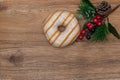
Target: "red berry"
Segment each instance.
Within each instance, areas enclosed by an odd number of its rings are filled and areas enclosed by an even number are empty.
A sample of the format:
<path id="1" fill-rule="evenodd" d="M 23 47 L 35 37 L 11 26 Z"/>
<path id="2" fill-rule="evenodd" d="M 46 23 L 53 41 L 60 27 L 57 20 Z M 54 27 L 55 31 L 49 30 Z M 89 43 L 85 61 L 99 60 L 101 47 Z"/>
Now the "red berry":
<path id="1" fill-rule="evenodd" d="M 92 25 L 91 25 L 87 27 L 89 28 L 87 29 L 91 30 L 95 27 Z"/>
<path id="2" fill-rule="evenodd" d="M 88 27 L 93 24 L 89 22 L 85 25 Z"/>
<path id="3" fill-rule="evenodd" d="M 102 26 L 102 22 L 100 20 L 97 24 L 98 26 Z"/>
<path id="4" fill-rule="evenodd" d="M 78 37 L 81 41 L 83 38 L 83 36 L 81 35 Z"/>
<path id="5" fill-rule="evenodd" d="M 96 19 L 101 19 L 101 17 L 102 16 L 98 15 L 97 14 Z"/>
<path id="6" fill-rule="evenodd" d="M 89 22 L 89 23 L 86 24 L 87 28 L 91 30 L 92 28 L 93 30 L 94 26 L 93 24 Z"/>
<path id="7" fill-rule="evenodd" d="M 82 30 L 81 33 L 82 34 L 84 35 L 88 32 L 86 30 Z"/>
<path id="8" fill-rule="evenodd" d="M 94 21 L 95 25 L 98 21 L 98 19 L 95 18 Z"/>

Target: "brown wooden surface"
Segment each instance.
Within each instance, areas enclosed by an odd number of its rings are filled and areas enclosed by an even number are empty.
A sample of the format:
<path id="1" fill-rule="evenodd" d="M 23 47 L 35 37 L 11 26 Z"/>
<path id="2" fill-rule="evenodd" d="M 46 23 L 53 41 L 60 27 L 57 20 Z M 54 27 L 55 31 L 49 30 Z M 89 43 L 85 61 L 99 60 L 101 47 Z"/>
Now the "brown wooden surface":
<path id="1" fill-rule="evenodd" d="M 79 0 L 0 0 L 0 4 L 5 7 L 3 7 L 1 12 L 0 13 L 0 80 L 120 80 L 120 40 L 117 39 L 111 35 L 109 35 L 109 42 L 103 43 L 105 42 L 97 43 L 92 43 L 88 41 L 83 41 L 76 43 L 71 46 L 64 48 L 54 48 L 50 46 L 45 37 L 42 28 L 42 23 L 45 18 L 51 13 L 57 10 L 65 10 L 75 12 L 78 6 L 79 2 Z M 113 13 L 110 17 L 111 22 L 118 30 L 120 33 L 120 7 L 118 10 Z M 120 3 L 120 0 L 106 0 L 109 1 L 112 5 L 112 7 Z M 92 1 L 95 5 L 101 1 L 102 0 L 92 0 Z M 79 25 L 83 25 L 81 21 Z"/>

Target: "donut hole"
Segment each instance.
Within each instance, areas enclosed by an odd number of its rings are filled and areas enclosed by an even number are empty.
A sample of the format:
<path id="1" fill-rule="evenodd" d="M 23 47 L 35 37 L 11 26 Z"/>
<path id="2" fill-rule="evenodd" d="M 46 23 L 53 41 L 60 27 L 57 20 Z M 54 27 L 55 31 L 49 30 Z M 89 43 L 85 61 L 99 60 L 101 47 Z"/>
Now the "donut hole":
<path id="1" fill-rule="evenodd" d="M 65 30 L 65 26 L 61 25 L 59 27 L 58 25 L 58 29 L 60 32 L 64 32 Z"/>

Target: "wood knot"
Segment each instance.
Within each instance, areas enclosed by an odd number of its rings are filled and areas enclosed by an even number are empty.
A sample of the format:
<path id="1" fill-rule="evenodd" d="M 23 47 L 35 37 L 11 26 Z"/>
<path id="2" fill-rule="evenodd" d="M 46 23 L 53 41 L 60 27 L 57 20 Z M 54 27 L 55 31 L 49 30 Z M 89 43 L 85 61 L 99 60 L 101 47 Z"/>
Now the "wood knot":
<path id="1" fill-rule="evenodd" d="M 0 11 L 5 10 L 8 8 L 3 2 L 0 2 Z"/>
<path id="2" fill-rule="evenodd" d="M 21 63 L 22 61 L 23 63 L 24 58 L 22 53 L 19 51 L 15 52 L 17 53 L 11 55 L 9 58 L 9 62 L 15 64 L 13 65 L 17 65 Z"/>

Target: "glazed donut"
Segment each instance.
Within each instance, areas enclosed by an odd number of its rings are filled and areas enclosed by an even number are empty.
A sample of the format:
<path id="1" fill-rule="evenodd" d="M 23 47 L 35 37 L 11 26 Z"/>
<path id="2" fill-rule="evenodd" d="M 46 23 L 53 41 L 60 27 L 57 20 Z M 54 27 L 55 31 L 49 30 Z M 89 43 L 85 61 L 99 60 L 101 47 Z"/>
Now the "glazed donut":
<path id="1" fill-rule="evenodd" d="M 43 27 L 45 35 L 51 45 L 55 47 L 64 47 L 70 45 L 75 41 L 78 36 L 80 32 L 80 28 L 77 20 L 75 16 L 73 16 L 75 15 L 71 13 L 66 11 L 57 11 L 55 12 L 49 16 L 48 17 L 45 21 L 44 24 L 44 29 Z M 60 26 L 64 26 L 65 28 L 65 30 L 63 31 L 61 31 L 57 28 Z"/>

